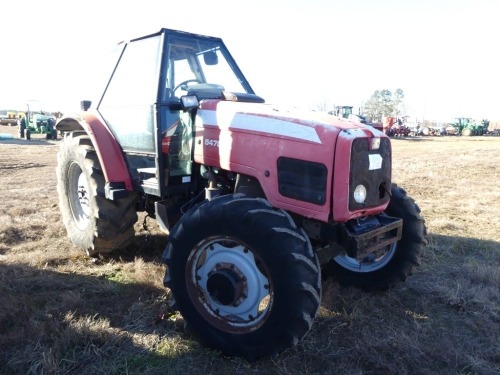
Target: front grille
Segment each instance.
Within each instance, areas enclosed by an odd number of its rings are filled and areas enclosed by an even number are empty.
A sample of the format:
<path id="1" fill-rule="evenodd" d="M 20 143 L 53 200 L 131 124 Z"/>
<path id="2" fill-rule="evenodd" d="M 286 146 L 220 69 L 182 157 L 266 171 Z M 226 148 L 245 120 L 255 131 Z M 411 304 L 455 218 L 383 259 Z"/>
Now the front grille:
<path id="1" fill-rule="evenodd" d="M 391 186 L 391 149 L 390 140 L 386 138 L 381 139 L 379 150 L 369 150 L 369 138 L 358 138 L 353 141 L 351 152 L 350 174 L 349 187 L 349 210 L 353 211 L 381 205 L 387 202 L 390 198 L 389 194 Z M 361 204 L 356 202 L 353 197 L 354 189 L 360 184 L 364 185 L 367 190 L 367 197 L 364 203 Z M 382 158 L 381 168 L 377 168 L 376 163 L 373 162 L 379 154 Z M 374 155 L 372 161 L 372 169 L 370 171 L 370 154 Z"/>
<path id="2" fill-rule="evenodd" d="M 326 166 L 319 163 L 308 161 L 282 157 L 277 161 L 279 191 L 281 195 L 287 197 L 319 205 L 325 204 L 326 200 L 327 176 L 328 172 Z"/>

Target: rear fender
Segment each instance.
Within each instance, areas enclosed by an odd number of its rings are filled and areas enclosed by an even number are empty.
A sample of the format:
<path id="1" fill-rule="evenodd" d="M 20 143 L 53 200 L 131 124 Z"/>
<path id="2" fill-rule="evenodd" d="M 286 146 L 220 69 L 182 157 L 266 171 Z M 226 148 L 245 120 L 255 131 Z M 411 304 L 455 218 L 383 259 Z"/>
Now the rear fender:
<path id="1" fill-rule="evenodd" d="M 77 131 L 85 131 L 91 139 L 99 159 L 106 182 L 106 197 L 111 199 L 119 197 L 117 191 L 125 189 L 128 191 L 133 191 L 133 186 L 129 171 L 123 155 L 123 152 L 117 140 L 106 125 L 103 119 L 97 112 L 91 111 L 87 111 L 79 115 L 63 117 L 56 123 L 56 130 L 66 132 Z"/>

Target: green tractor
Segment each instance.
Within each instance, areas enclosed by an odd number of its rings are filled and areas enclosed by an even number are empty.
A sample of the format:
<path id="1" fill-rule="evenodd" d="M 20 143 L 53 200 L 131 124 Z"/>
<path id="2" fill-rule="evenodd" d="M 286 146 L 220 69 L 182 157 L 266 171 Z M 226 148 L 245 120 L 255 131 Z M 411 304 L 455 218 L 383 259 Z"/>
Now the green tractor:
<path id="1" fill-rule="evenodd" d="M 28 107 L 28 111 L 26 112 L 26 116 L 21 118 L 19 128 L 19 137 L 29 140 L 31 139 L 31 134 L 45 134 L 47 139 L 57 139 L 57 132 L 55 128 L 56 119 L 55 116 L 49 115 L 41 111 L 30 111 Z"/>
<path id="2" fill-rule="evenodd" d="M 471 118 L 458 117 L 460 118 L 455 118 L 453 124 L 452 124 L 456 131 L 456 134 L 459 135 L 468 136 L 483 135 L 485 131 L 484 120 L 480 123 L 477 122 Z"/>
<path id="3" fill-rule="evenodd" d="M 357 114 L 353 113 L 353 106 L 336 106 L 335 105 L 334 110 L 328 112 L 329 114 L 334 115 L 339 117 L 356 121 L 363 124 L 367 124 L 369 125 L 371 124 L 366 117 L 360 114 Z"/>

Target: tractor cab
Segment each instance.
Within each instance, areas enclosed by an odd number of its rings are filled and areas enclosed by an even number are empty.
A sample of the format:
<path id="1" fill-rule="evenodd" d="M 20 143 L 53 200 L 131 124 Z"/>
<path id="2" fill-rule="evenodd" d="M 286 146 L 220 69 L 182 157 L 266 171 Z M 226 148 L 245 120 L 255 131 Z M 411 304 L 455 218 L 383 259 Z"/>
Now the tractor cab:
<path id="1" fill-rule="evenodd" d="M 367 118 L 361 114 L 357 114 L 353 113 L 353 106 L 336 106 L 335 105 L 334 110 L 328 112 L 329 114 L 342 118 L 347 119 L 363 124 L 368 124 Z"/>
<path id="2" fill-rule="evenodd" d="M 97 106 L 98 111 L 123 149 L 135 188 L 149 194 L 162 197 L 174 191 L 188 191 L 193 183 L 193 118 L 188 110 L 188 106 L 197 107 L 199 102 L 204 99 L 214 99 L 263 102 L 254 92 L 220 38 L 195 35 L 162 28 L 161 32 L 120 44 L 119 57 L 106 89 Z"/>
<path id="3" fill-rule="evenodd" d="M 353 112 L 353 107 L 351 106 L 335 106 L 334 110 L 328 113 L 342 118 L 349 119 Z"/>

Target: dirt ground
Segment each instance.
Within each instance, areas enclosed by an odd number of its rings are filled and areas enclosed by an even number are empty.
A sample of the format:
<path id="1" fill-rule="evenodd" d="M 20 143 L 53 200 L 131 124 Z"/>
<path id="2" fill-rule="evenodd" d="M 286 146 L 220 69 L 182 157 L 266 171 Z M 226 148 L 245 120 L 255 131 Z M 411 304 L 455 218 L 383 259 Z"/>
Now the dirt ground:
<path id="1" fill-rule="evenodd" d="M 226 358 L 203 347 L 184 329 L 182 317 L 170 311 L 168 305 L 169 292 L 162 284 L 164 269 L 161 256 L 166 240 L 152 221 L 141 216 L 136 226 L 136 239 L 132 245 L 108 257 L 90 259 L 70 243 L 60 219 L 55 179 L 56 157 L 60 142 L 34 134 L 31 141 L 17 138 L 17 127 L 0 126 L 0 134 L 12 134 L 14 138 L 0 140 L 0 374 L 91 374 L 106 373 L 151 374 L 155 373 L 230 374 L 499 374 L 500 354 L 500 137 L 434 137 L 393 139 L 393 180 L 415 198 L 422 211 L 429 233 L 429 242 L 419 268 L 405 284 L 384 293 L 370 294 L 340 286 L 328 279 L 323 282 L 323 297 L 320 312 L 311 332 L 298 346 L 274 357 L 250 363 L 238 358 Z"/>

